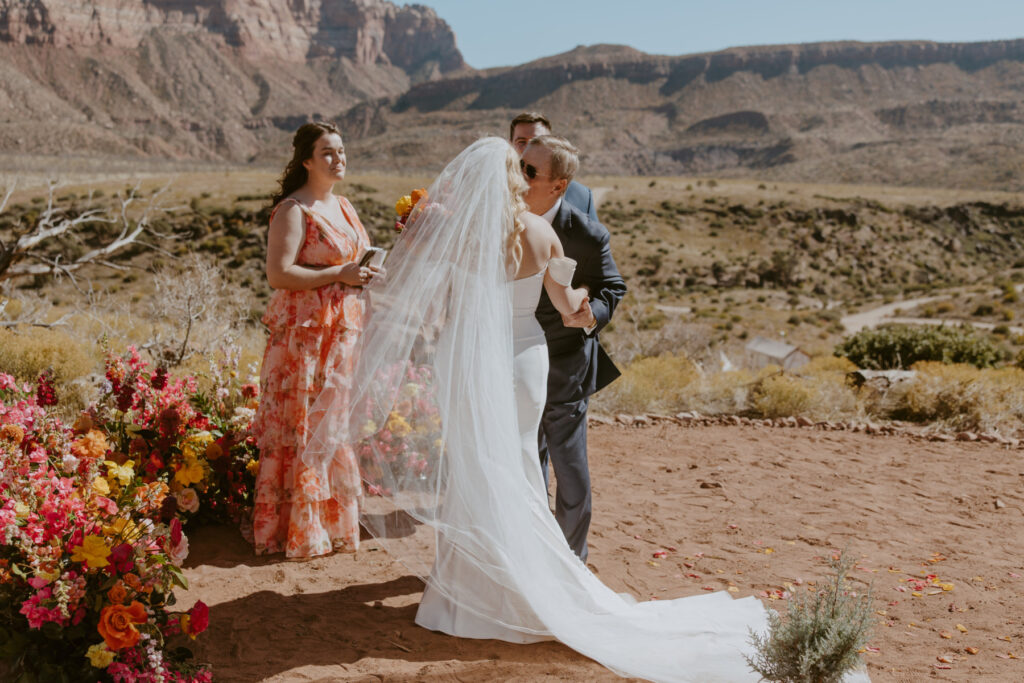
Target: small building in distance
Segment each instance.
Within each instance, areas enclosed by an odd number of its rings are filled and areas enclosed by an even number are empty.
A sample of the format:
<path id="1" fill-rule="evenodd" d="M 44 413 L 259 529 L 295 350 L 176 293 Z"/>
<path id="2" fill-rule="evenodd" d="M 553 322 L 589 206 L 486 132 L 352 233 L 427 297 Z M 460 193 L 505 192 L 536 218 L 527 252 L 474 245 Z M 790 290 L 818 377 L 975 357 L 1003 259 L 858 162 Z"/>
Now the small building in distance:
<path id="1" fill-rule="evenodd" d="M 771 365 L 776 365 L 786 370 L 795 370 L 808 363 L 811 359 L 809 355 L 797 347 L 778 340 L 755 336 L 746 346 L 747 364 L 750 369 L 756 370 Z"/>

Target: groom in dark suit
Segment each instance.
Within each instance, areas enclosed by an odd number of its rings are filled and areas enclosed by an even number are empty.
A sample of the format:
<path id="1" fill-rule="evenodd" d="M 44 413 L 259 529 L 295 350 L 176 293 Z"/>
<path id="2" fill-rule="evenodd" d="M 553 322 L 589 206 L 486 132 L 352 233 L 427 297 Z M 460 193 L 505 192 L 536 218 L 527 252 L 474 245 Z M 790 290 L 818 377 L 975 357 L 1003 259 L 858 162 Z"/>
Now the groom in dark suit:
<path id="1" fill-rule="evenodd" d="M 536 112 L 524 112 L 515 117 L 510 124 L 509 139 L 518 153 L 522 155 L 527 143 L 532 139 L 539 136 L 552 134 L 552 128 L 550 122 L 543 114 Z M 564 200 L 581 211 L 594 221 L 598 221 L 596 207 L 591 189 L 575 180 L 570 180 L 567 188 L 564 193 Z"/>
<path id="2" fill-rule="evenodd" d="M 610 252 L 608 230 L 593 217 L 580 210 L 565 198 L 579 163 L 577 149 L 564 138 L 548 135 L 531 138 L 523 148 L 521 163 L 529 188 L 525 198 L 531 212 L 544 217 L 551 223 L 562 243 L 566 255 L 578 262 L 572 286 L 589 288 L 589 296 L 578 313 L 563 317 L 554 307 L 546 293 L 542 293 L 536 315 L 545 332 L 550 358 L 547 399 L 540 427 L 539 444 L 540 457 L 546 484 L 550 459 L 556 476 L 555 517 L 572 548 L 585 563 L 588 553 L 587 538 L 591 517 L 591 491 L 586 443 L 587 409 L 590 395 L 614 380 L 620 373 L 598 342 L 597 334 L 609 321 L 626 288 Z"/>

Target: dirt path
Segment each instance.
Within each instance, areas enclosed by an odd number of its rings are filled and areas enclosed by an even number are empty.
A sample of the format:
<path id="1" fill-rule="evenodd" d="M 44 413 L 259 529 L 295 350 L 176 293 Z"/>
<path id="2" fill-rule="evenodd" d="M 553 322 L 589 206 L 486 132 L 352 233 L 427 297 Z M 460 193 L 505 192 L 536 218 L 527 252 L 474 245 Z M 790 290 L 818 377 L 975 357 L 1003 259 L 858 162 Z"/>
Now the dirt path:
<path id="1" fill-rule="evenodd" d="M 842 317 L 839 321 L 848 333 L 855 333 L 865 328 L 873 328 L 885 322 L 892 322 L 889 319 L 896 311 L 910 309 L 936 301 L 949 299 L 949 295 L 942 295 L 899 301 L 888 304 L 866 311 Z"/>
<path id="2" fill-rule="evenodd" d="M 925 304 L 952 298 L 949 294 L 905 300 L 891 303 L 866 311 L 842 317 L 840 321 L 847 333 L 855 333 L 865 328 L 872 328 L 884 323 L 923 324 L 934 325 L 956 325 L 967 324 L 979 329 L 991 330 L 997 326 L 993 323 L 953 318 L 921 318 L 898 316 L 894 315 L 902 310 L 909 310 Z M 1013 334 L 1024 334 L 1024 327 L 1016 326 L 1008 326 L 1009 331 Z M 993 289 L 987 293 L 994 296 L 1000 294 L 1003 290 Z M 1024 284 L 1019 284 L 1014 287 L 1017 292 L 1024 291 Z"/>
<path id="3" fill-rule="evenodd" d="M 590 433 L 595 515 L 591 538 L 591 562 L 608 586 L 643 598 L 682 596 L 732 588 L 736 596 L 761 595 L 771 607 L 783 609 L 786 601 L 764 598 L 785 590 L 801 590 L 827 575 L 826 556 L 842 547 L 860 557 L 854 579 L 863 586 L 873 582 L 879 621 L 866 658 L 873 681 L 1021 681 L 1024 675 L 1024 657 L 1024 466 L 1020 453 L 989 444 L 927 442 L 857 433 L 759 427 L 648 427 L 593 426 Z M 620 681 L 590 660 L 554 642 L 528 646 L 451 638 L 419 629 L 412 622 L 423 585 L 369 541 L 356 556 L 333 556 L 302 563 L 255 557 L 233 529 L 209 527 L 194 531 L 187 575 L 193 586 L 180 600 L 184 608 L 200 598 L 211 605 L 211 629 L 198 642 L 198 655 L 213 664 L 219 681 L 567 681 Z M 679 549 L 663 560 L 652 555 L 668 545 Z"/>

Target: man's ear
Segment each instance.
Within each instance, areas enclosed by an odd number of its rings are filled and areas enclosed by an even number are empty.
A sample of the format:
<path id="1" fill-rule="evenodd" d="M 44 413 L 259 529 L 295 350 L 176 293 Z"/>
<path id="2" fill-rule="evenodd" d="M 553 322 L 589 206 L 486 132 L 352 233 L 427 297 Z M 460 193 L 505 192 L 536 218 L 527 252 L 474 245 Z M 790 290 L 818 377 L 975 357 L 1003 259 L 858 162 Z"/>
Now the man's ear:
<path id="1" fill-rule="evenodd" d="M 559 196 L 563 196 L 568 187 L 569 180 L 562 178 L 564 179 L 560 179 L 555 183 L 554 188 L 557 192 Z"/>

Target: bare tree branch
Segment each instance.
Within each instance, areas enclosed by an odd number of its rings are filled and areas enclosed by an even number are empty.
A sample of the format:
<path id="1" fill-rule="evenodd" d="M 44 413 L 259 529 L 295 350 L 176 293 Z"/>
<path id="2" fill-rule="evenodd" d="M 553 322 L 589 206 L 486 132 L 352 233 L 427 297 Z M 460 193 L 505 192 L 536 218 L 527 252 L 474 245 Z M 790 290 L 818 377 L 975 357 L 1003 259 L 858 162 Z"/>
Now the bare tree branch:
<path id="1" fill-rule="evenodd" d="M 66 275 L 74 281 L 73 273 L 85 266 L 94 264 L 120 268 L 107 258 L 137 242 L 139 237 L 150 228 L 154 216 L 168 210 L 157 201 L 167 189 L 166 185 L 153 194 L 137 219 L 131 219 L 130 208 L 138 198 L 138 184 L 120 199 L 120 206 L 113 214 L 103 209 L 89 209 L 73 217 L 55 205 L 56 183 L 51 181 L 48 190 L 47 204 L 31 227 L 24 229 L 11 246 L 0 242 L 0 281 L 45 274 Z M 60 254 L 54 257 L 41 252 L 59 236 L 77 233 L 84 226 L 91 223 L 118 223 L 121 229 L 115 238 L 75 258 L 69 259 Z M 0 207 L 1 212 L 13 191 L 13 187 L 6 192 Z"/>

